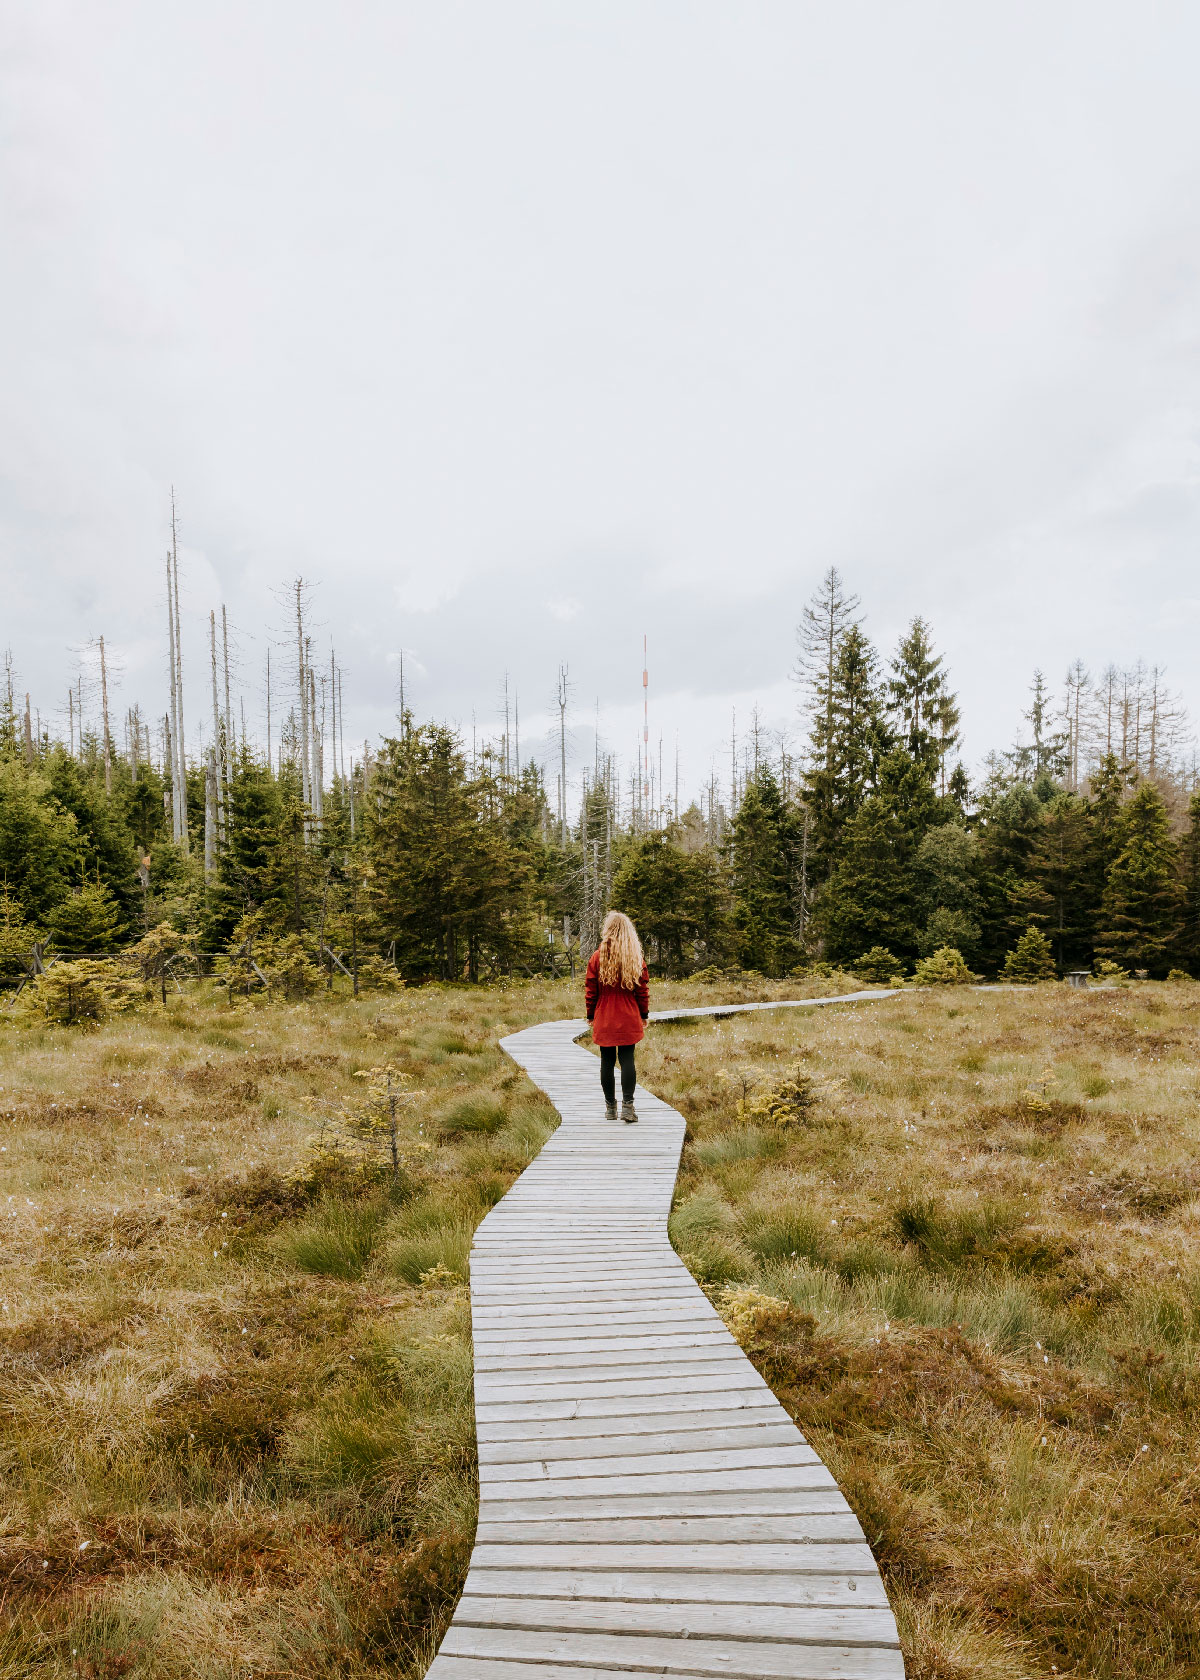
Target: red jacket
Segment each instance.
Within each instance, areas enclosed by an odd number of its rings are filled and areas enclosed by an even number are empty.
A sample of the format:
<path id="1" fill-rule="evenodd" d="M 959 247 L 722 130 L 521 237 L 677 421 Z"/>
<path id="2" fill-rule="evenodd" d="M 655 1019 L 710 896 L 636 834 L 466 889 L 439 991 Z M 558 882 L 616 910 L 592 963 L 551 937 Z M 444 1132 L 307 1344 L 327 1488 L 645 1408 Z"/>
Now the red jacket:
<path id="1" fill-rule="evenodd" d="M 585 984 L 585 1000 L 588 1020 L 592 1023 L 594 1044 L 603 1047 L 632 1045 L 642 1040 L 649 1009 L 648 970 L 644 964 L 639 983 L 632 989 L 603 986 L 599 978 L 599 952 L 589 959 Z"/>

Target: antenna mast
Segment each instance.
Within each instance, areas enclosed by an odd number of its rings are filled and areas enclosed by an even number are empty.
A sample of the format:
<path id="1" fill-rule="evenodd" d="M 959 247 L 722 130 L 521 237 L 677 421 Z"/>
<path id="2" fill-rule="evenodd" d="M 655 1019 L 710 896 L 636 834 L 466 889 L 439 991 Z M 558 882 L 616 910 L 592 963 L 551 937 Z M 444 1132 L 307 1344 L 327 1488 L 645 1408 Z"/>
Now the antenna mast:
<path id="1" fill-rule="evenodd" d="M 644 633 L 643 642 L 643 656 L 644 660 L 642 676 L 643 690 L 643 742 L 642 786 L 644 812 L 647 828 L 650 822 L 649 803 L 650 788 L 649 783 L 650 756 L 649 752 L 648 713 L 648 644 L 647 637 Z"/>

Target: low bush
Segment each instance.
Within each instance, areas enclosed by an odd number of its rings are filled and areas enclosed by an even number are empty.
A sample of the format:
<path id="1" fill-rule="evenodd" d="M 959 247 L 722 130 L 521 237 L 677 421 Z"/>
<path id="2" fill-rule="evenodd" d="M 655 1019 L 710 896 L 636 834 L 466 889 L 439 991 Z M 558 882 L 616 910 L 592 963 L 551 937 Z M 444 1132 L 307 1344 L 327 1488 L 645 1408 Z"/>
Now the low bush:
<path id="1" fill-rule="evenodd" d="M 864 981 L 879 985 L 889 986 L 904 979 L 904 965 L 889 949 L 878 945 L 872 947 L 852 965 L 854 975 Z"/>
<path id="2" fill-rule="evenodd" d="M 924 986 L 969 984 L 977 978 L 970 970 L 960 952 L 955 947 L 943 946 L 934 952 L 931 956 L 920 959 L 915 966 L 914 978 L 917 985 Z"/>

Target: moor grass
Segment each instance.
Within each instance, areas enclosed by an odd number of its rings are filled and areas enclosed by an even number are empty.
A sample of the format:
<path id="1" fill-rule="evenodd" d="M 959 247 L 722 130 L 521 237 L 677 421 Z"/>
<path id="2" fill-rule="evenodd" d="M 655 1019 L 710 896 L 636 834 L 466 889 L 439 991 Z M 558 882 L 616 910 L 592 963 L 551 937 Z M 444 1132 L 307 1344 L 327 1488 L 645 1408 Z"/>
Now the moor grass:
<path id="1" fill-rule="evenodd" d="M 232 1008 L 204 990 L 86 1032 L 0 1024 L 0 1680 L 421 1675 L 459 1591 L 473 1539 L 475 1478 L 466 1264 L 472 1229 L 541 1146 L 556 1117 L 495 1043 L 519 1025 L 580 1012 L 575 986 L 534 982 Z M 1200 986 L 1148 985 L 1101 991 L 910 991 L 881 1003 L 651 1028 L 640 1074 L 690 1121 L 671 1232 L 677 1246 L 847 1492 L 879 1557 L 900 1621 L 911 1680 L 1067 1675 L 1200 1676 L 1197 1408 L 1200 1403 Z M 328 1150 L 379 1067 L 409 1076 L 398 1116 L 397 1172 L 384 1142 L 367 1143 L 372 1169 L 358 1172 Z M 655 1007 L 830 992 L 835 983 L 656 986 Z M 793 1125 L 772 1124 L 756 1097 L 796 1072 L 813 1082 Z"/>
<path id="2" fill-rule="evenodd" d="M 900 1623 L 910 1680 L 1014 1680 L 1025 1676 L 1184 1677 L 1200 1672 L 1200 984 L 1150 985 L 1077 992 L 1053 984 L 1022 991 L 939 989 L 822 1011 L 757 1014 L 657 1029 L 642 1061 L 646 1084 L 682 1110 L 689 1124 L 671 1235 L 789 1411 L 840 1480 L 875 1549 Z M 784 1128 L 754 1122 L 755 1094 L 797 1069 L 813 1078 L 815 1101 Z"/>

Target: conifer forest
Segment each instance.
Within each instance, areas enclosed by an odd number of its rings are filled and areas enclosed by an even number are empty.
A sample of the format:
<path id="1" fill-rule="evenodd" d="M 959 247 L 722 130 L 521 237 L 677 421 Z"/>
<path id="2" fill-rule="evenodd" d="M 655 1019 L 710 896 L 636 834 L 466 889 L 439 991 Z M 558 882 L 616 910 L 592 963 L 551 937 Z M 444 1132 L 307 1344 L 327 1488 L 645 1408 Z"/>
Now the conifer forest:
<path id="1" fill-rule="evenodd" d="M 93 958 L 134 948 L 164 981 L 195 971 L 300 996 L 342 973 L 358 988 L 431 978 L 467 980 L 574 973 L 594 947 L 604 910 L 615 905 L 634 916 L 660 976 L 749 971 L 771 976 L 850 970 L 875 983 L 950 963 L 954 971 L 1028 981 L 1085 969 L 1200 976 L 1200 776 L 1187 717 L 1155 666 L 1066 667 L 1062 682 L 1032 673 L 1022 736 L 971 773 L 960 754 L 963 720 L 932 624 L 918 614 L 893 649 L 875 646 L 862 605 L 833 568 L 797 616 L 796 731 L 743 730 L 709 783 L 689 797 L 669 788 L 651 752 L 626 765 L 600 748 L 568 778 L 566 678 L 561 672 L 562 766 L 530 762 L 507 719 L 495 738 L 466 740 L 449 725 L 402 706 L 392 734 L 347 750 L 342 675 L 335 656 L 315 650 L 299 582 L 289 592 L 294 637 L 267 657 L 265 726 L 252 731 L 231 674 L 225 612 L 209 616 L 210 670 L 184 670 L 176 561 L 168 558 L 164 693 L 114 716 L 104 640 L 65 703 L 26 692 L 10 650 L 0 731 L 0 965 L 15 985 L 54 957 Z"/>

